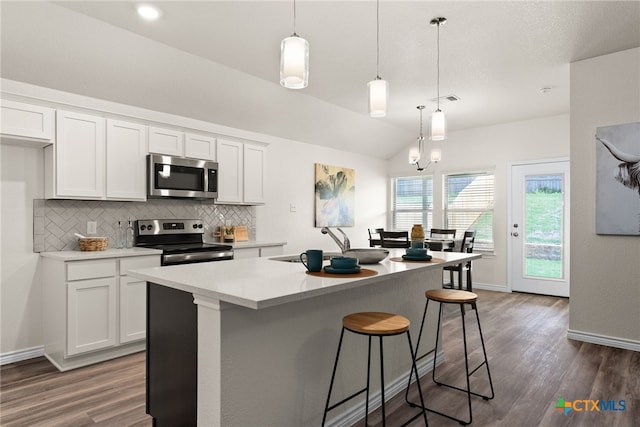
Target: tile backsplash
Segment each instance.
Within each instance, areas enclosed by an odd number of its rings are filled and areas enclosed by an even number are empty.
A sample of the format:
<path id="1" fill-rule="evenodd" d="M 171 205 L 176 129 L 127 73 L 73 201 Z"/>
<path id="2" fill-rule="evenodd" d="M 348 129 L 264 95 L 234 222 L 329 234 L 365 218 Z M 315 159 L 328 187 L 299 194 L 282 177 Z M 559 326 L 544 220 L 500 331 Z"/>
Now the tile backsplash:
<path id="1" fill-rule="evenodd" d="M 103 236 L 109 239 L 110 244 L 115 241 L 117 221 L 122 221 L 125 227 L 128 220 L 147 219 L 202 219 L 206 226 L 205 241 L 213 241 L 212 233 L 222 224 L 248 226 L 250 240 L 256 238 L 255 206 L 220 205 L 207 201 L 198 201 L 174 199 L 151 199 L 145 202 L 128 202 L 34 199 L 34 240 L 33 244 L 34 252 L 70 250 L 78 250 L 76 233 L 87 235 L 87 221 L 97 221 L 97 236 Z"/>

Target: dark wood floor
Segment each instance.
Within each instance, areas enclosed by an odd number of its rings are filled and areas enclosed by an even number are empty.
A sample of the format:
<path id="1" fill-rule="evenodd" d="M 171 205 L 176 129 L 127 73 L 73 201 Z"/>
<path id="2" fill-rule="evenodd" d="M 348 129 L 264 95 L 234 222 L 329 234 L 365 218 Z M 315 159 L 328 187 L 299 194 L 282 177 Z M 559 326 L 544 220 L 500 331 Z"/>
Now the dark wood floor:
<path id="1" fill-rule="evenodd" d="M 496 396 L 494 400 L 486 401 L 477 398 L 473 400 L 473 426 L 640 426 L 640 353 L 567 340 L 568 314 L 568 300 L 553 297 L 478 291 L 480 316 L 485 336 Z M 61 374 L 45 358 L 39 358 L 3 366 L 1 370 L 0 426 L 150 426 L 151 422 L 144 409 L 144 352 Z M 446 364 L 442 366 L 442 380 L 463 381 L 461 355 L 460 322 L 458 312 L 447 310 L 444 325 Z M 423 388 L 428 406 L 462 415 L 466 414 L 466 399 L 459 393 L 440 388 L 430 383 L 429 375 L 424 377 Z M 559 396 L 568 401 L 587 399 L 625 401 L 626 411 L 572 412 L 565 416 L 554 408 Z M 387 405 L 388 425 L 396 425 L 413 411 L 404 404 L 402 398 L 394 398 Z M 480 357 L 475 321 L 469 316 L 469 332 L 473 361 Z M 457 426 L 457 423 L 433 414 L 428 414 L 430 426 Z M 472 385 L 481 389 L 487 386 L 480 369 L 475 375 Z M 370 423 L 379 420 L 379 414 L 372 414 Z M 411 425 L 421 425 L 419 420 Z"/>

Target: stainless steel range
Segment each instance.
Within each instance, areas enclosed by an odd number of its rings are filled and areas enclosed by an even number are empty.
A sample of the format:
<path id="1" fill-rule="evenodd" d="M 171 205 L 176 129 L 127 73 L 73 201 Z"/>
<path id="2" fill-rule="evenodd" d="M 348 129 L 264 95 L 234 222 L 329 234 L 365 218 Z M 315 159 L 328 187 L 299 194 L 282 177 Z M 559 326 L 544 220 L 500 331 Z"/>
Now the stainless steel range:
<path id="1" fill-rule="evenodd" d="M 158 219 L 154 220 L 136 220 L 135 233 L 136 246 L 162 250 L 161 266 L 227 260 L 233 259 L 234 255 L 232 246 L 228 245 L 205 243 L 203 239 L 204 233 L 204 225 L 202 220 L 194 219 L 171 219 L 166 220 Z"/>

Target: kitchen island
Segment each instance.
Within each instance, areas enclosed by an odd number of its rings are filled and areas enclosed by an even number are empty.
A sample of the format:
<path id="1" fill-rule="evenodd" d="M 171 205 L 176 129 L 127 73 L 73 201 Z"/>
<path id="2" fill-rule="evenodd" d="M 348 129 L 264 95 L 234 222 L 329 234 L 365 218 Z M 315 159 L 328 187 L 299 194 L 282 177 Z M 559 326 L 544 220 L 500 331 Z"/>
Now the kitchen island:
<path id="1" fill-rule="evenodd" d="M 308 274 L 302 264 L 262 258 L 152 268 L 129 271 L 130 275 L 148 281 L 147 411 L 155 418 L 156 425 L 241 426 L 287 426 L 320 425 L 343 316 L 356 311 L 386 311 L 401 314 L 412 320 L 411 333 L 417 337 L 425 301 L 424 291 L 442 286 L 442 267 L 478 258 L 478 254 L 433 252 L 434 262 L 397 262 L 404 250 L 390 250 L 390 256 L 380 263 L 362 266 L 376 273 L 369 276 L 343 275 L 328 277 L 318 277 Z M 334 397 L 347 396 L 360 388 L 366 380 L 366 337 L 352 335 L 345 341 L 334 387 Z M 404 390 L 410 365 L 409 355 L 403 337 L 391 337 L 385 344 L 386 397 Z M 330 413 L 329 425 L 349 425 L 364 416 L 364 405 L 354 402 Z M 436 317 L 430 315 L 421 346 L 423 350 L 434 347 Z M 379 400 L 379 381 L 374 379 L 372 398 L 374 407 Z M 430 358 L 425 357 L 418 368 L 426 373 Z M 372 372 L 377 371 L 375 356 L 372 361 Z"/>

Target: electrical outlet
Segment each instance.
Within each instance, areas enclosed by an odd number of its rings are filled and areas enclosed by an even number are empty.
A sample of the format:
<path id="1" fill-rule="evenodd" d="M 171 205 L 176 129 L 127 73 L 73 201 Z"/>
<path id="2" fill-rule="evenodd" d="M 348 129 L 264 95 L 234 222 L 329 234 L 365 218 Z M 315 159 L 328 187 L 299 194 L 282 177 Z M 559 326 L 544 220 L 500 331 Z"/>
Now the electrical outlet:
<path id="1" fill-rule="evenodd" d="M 92 235 L 98 234 L 97 233 L 97 222 L 95 221 L 87 221 L 87 234 Z"/>
<path id="2" fill-rule="evenodd" d="M 295 213 L 297 210 L 296 205 L 292 203 L 290 203 L 290 212 Z"/>

